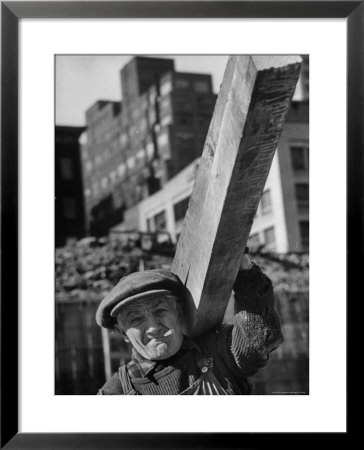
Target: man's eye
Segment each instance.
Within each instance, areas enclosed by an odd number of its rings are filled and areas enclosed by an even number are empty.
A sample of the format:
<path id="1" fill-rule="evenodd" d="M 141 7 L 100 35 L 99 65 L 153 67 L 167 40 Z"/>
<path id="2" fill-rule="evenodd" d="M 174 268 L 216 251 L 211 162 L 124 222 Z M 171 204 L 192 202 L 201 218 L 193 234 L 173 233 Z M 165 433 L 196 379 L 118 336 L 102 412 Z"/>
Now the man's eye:
<path id="1" fill-rule="evenodd" d="M 136 324 L 140 323 L 141 319 L 140 317 L 136 317 L 129 319 L 130 323 L 135 325 Z"/>
<path id="2" fill-rule="evenodd" d="M 167 312 L 168 310 L 164 308 L 160 308 L 155 311 L 159 314 L 161 314 Z"/>

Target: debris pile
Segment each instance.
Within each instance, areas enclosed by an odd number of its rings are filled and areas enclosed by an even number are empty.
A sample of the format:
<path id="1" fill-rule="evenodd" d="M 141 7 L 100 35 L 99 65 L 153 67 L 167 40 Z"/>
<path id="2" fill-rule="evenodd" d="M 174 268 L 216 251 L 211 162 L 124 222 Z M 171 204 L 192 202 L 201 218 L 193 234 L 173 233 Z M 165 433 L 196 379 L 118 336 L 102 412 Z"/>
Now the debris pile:
<path id="1" fill-rule="evenodd" d="M 85 292 L 92 292 L 98 296 L 105 294 L 124 276 L 136 271 L 160 268 L 170 268 L 172 260 L 172 255 L 165 251 L 166 245 L 162 246 L 159 253 L 157 249 L 144 250 L 138 241 L 133 239 L 128 240 L 104 238 L 86 238 L 56 250 L 55 257 L 55 274 L 56 281 L 55 286 L 56 294 L 63 296 L 81 296 Z"/>
<path id="2" fill-rule="evenodd" d="M 175 248 L 170 242 L 164 242 L 158 245 L 152 244 L 145 245 L 145 238 L 142 243 L 139 235 L 125 239 L 113 238 L 85 238 L 61 248 L 57 248 L 55 257 L 56 293 L 58 297 L 81 298 L 87 293 L 100 297 L 110 290 L 123 276 L 136 271 L 160 268 L 170 269 Z M 252 258 L 272 280 L 275 289 L 282 289 L 294 291 L 308 289 L 309 279 L 309 263 L 307 254 L 283 254 L 265 253 L 261 250 L 251 254 Z"/>

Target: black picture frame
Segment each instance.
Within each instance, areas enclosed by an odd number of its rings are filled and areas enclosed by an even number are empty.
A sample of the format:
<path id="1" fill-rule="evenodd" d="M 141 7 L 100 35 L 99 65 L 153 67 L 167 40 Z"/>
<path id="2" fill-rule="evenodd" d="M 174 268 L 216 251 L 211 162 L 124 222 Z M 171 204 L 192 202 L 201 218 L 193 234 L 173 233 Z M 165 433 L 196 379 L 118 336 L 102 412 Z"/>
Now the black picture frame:
<path id="1" fill-rule="evenodd" d="M 174 1 L 71 2 L 28 2 L 6 1 L 1 4 L 1 238 L 1 448 L 12 449 L 62 449 L 71 448 L 84 449 L 109 448 L 257 448 L 275 440 L 277 435 L 269 433 L 247 433 L 242 438 L 241 433 L 198 433 L 194 434 L 144 433 L 18 433 L 18 426 L 18 305 L 17 298 L 18 276 L 18 78 L 18 57 L 19 53 L 18 24 L 21 18 L 346 18 L 348 43 L 347 52 L 347 171 L 348 177 L 347 216 L 347 245 L 348 250 L 347 271 L 348 297 L 357 290 L 363 269 L 363 201 L 364 186 L 362 174 L 364 167 L 363 161 L 364 57 L 364 1 L 196 1 L 192 2 Z M 297 443 L 297 433 L 279 435 L 281 444 Z M 310 433 L 304 433 L 300 438 L 300 445 L 305 444 L 310 437 Z M 338 433 L 335 442 L 348 437 L 349 433 Z"/>

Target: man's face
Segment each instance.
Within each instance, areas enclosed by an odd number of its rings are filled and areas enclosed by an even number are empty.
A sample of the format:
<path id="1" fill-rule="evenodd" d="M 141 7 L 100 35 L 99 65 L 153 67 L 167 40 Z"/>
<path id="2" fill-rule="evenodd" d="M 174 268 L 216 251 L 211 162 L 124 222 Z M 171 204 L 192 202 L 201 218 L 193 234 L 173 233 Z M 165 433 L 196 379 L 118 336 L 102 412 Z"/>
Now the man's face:
<path id="1" fill-rule="evenodd" d="M 183 342 L 182 319 L 180 311 L 177 305 L 177 298 L 172 295 L 162 294 L 126 304 L 121 310 L 117 317 L 118 329 L 123 335 L 126 341 L 131 343 L 137 352 L 147 359 L 154 360 L 161 360 L 166 359 L 174 355 L 180 348 Z"/>

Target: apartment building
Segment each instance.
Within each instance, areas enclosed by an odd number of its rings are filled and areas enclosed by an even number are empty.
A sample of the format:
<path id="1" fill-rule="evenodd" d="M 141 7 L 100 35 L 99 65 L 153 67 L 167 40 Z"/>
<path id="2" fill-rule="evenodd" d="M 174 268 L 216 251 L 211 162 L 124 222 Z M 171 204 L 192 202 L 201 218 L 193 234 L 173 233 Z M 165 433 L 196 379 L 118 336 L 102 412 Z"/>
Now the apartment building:
<path id="1" fill-rule="evenodd" d="M 86 131 L 82 138 L 82 160 L 84 171 L 84 190 L 88 228 L 90 234 L 105 234 L 111 226 L 121 221 L 125 210 L 129 209 L 144 199 L 160 190 L 166 183 L 201 154 L 217 97 L 212 91 L 211 75 L 175 72 L 173 59 L 159 58 L 136 57 L 121 69 L 122 102 L 97 101 L 86 113 Z"/>

